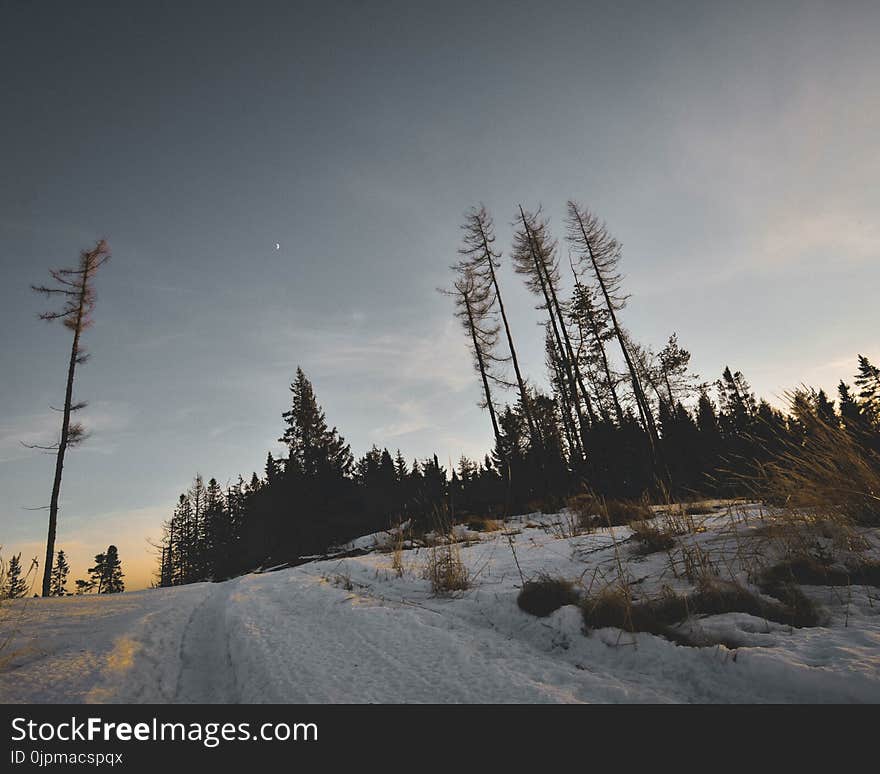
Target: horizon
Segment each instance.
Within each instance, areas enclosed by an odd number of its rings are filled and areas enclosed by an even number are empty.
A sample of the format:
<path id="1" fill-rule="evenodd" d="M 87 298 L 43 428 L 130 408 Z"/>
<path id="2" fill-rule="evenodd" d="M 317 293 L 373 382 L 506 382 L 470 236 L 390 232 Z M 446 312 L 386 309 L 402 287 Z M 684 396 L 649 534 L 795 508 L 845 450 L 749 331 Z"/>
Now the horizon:
<path id="1" fill-rule="evenodd" d="M 676 6 L 673 14 L 640 2 L 611 7 L 561 3 L 539 18 L 521 6 L 411 8 L 405 5 L 298 10 L 269 2 L 263 15 L 202 5 L 146 11 L 107 3 L 56 10 L 47 30 L 35 5 L 3 6 L 1 81 L 11 120 L 0 127 L 7 183 L 2 192 L 3 285 L 0 321 L 6 336 L 0 367 L 5 406 L 0 425 L 0 539 L 4 555 L 44 556 L 46 511 L 31 511 L 47 502 L 54 458 L 20 446 L 54 439 L 70 340 L 63 328 L 37 320 L 44 301 L 28 290 L 104 236 L 114 255 L 98 277 L 95 325 L 84 337 L 93 360 L 78 371 L 74 396 L 91 404 L 82 417 L 92 437 L 66 459 L 57 547 L 69 554 L 72 582 L 109 543 L 118 546 L 129 590 L 147 587 L 155 565 L 148 546 L 196 472 L 224 483 L 262 471 L 267 452 L 276 453 L 296 366 L 312 380 L 318 401 L 358 458 L 374 444 L 419 460 L 436 453 L 445 466 L 489 452 L 493 434 L 451 301 L 435 291 L 450 284 L 464 211 L 483 200 L 496 221 L 505 300 L 525 374 L 538 386 L 547 385 L 538 311 L 509 262 L 513 210 L 543 205 L 560 240 L 565 200 L 573 197 L 593 208 L 623 245 L 622 269 L 631 298 L 621 318 L 636 339 L 658 350 L 674 331 L 702 380 L 717 380 L 726 365 L 743 373 L 758 397 L 782 405 L 785 391 L 806 384 L 836 397 L 837 381 L 852 382 L 858 353 L 880 362 L 878 186 L 880 103 L 875 5 Z M 78 56 L 83 37 L 102 40 L 100 57 Z"/>

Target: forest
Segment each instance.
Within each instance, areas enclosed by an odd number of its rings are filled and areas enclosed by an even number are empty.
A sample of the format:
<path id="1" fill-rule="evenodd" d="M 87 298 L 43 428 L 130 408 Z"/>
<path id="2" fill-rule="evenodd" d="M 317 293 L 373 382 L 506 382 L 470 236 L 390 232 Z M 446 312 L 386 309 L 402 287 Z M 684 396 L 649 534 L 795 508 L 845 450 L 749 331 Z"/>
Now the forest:
<path id="1" fill-rule="evenodd" d="M 460 248 L 447 293 L 469 350 L 494 443 L 482 459 L 461 458 L 451 470 L 434 457 L 411 460 L 376 444 L 358 460 L 337 428 L 329 423 L 306 373 L 297 367 L 288 408 L 282 413 L 279 440 L 288 449 L 285 457 L 267 456 L 264 469 L 224 486 L 199 474 L 177 501 L 157 543 L 157 587 L 226 579 L 256 568 L 300 563 L 358 536 L 406 522 L 426 530 L 438 523 L 538 511 L 553 512 L 581 497 L 608 503 L 684 501 L 704 497 L 751 497 L 789 505 L 799 498 L 817 498 L 832 510 L 841 494 L 834 482 L 876 474 L 880 452 L 880 369 L 860 354 L 852 385 L 841 381 L 835 399 L 804 384 L 790 393 L 784 410 L 755 395 L 742 372 L 726 367 L 717 378 L 705 380 L 690 370 L 691 355 L 673 332 L 658 353 L 642 343 L 623 324 L 628 297 L 621 268 L 622 246 L 596 214 L 574 201 L 568 201 L 562 247 L 543 211 L 515 210 L 513 243 L 506 258 L 497 243 L 492 215 L 481 205 L 465 213 Z M 523 374 L 517 355 L 514 321 L 507 315 L 499 275 L 503 260 L 509 260 L 544 315 L 545 379 Z M 859 490 L 845 508 L 868 524 L 880 520 L 877 498 L 869 487 Z"/>

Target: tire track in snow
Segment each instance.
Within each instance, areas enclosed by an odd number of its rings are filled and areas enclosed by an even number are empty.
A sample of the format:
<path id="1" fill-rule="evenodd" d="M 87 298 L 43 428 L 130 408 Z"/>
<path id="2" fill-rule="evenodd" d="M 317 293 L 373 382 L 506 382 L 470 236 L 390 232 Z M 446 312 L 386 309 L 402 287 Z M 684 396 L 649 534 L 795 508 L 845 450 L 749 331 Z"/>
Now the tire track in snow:
<path id="1" fill-rule="evenodd" d="M 180 667 L 174 699 L 175 703 L 239 703 L 240 693 L 237 683 L 235 667 L 230 654 L 227 621 L 227 609 L 231 589 L 229 583 L 215 584 L 206 599 L 195 608 L 187 623 L 181 640 L 179 653 Z"/>

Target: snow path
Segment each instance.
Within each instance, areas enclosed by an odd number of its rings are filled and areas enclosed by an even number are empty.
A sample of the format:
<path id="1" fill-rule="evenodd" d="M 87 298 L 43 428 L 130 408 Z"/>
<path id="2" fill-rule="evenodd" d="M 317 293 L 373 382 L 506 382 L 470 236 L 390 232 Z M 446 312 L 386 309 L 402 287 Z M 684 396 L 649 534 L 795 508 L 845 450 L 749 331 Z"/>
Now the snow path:
<path id="1" fill-rule="evenodd" d="M 737 647 L 682 648 L 655 636 L 605 629 L 585 637 L 578 609 L 570 605 L 541 620 L 521 612 L 515 602 L 521 578 L 506 541 L 498 532 L 460 550 L 473 578 L 473 587 L 456 598 L 434 597 L 422 575 L 426 550 L 404 551 L 404 573 L 395 573 L 389 554 L 375 553 L 242 577 L 228 581 L 113 595 L 24 600 L 4 608 L 0 634 L 16 629 L 0 671 L 0 702 L 256 703 L 467 702 L 880 702 L 880 596 L 874 587 L 804 588 L 830 615 L 826 626 L 798 630 L 739 613 L 707 617 L 693 625 Z M 517 558 L 527 578 L 543 573 L 606 583 L 618 563 L 607 531 L 568 539 L 526 522 L 516 538 Z M 642 591 L 682 585 L 671 575 L 665 553 L 646 556 L 630 553 L 626 557 Z M 728 535 L 710 530 L 698 537 L 705 547 L 727 551 Z"/>
<path id="2" fill-rule="evenodd" d="M 179 655 L 180 666 L 174 698 L 175 703 L 239 703 L 239 690 L 236 683 L 235 665 L 231 657 L 226 618 L 228 599 L 230 591 L 228 584 L 217 584 L 203 601 L 195 607 L 185 627 L 181 640 Z"/>

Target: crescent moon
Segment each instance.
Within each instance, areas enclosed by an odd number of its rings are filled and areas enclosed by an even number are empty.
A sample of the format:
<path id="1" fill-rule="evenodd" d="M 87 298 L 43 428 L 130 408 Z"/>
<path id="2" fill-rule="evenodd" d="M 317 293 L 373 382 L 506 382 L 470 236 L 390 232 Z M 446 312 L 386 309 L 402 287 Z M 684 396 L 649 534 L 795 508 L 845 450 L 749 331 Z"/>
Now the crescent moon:
<path id="1" fill-rule="evenodd" d="M 280 250 L 280 243 L 275 242 L 275 248 L 276 250 Z"/>

